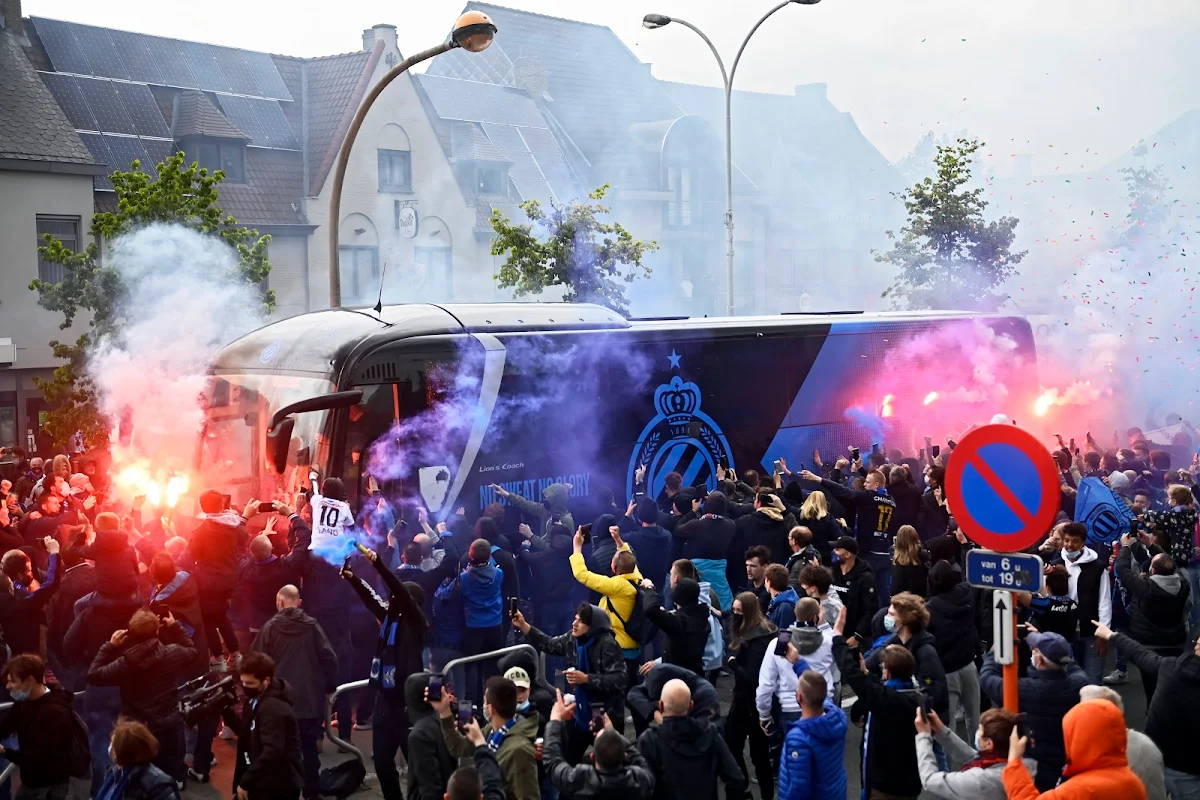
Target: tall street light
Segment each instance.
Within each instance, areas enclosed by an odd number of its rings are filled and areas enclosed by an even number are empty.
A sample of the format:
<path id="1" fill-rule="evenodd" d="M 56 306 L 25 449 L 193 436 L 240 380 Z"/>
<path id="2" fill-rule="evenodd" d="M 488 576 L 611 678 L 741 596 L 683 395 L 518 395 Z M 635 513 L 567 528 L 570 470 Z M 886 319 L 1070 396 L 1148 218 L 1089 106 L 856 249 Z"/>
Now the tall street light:
<path id="1" fill-rule="evenodd" d="M 396 78 L 417 64 L 455 48 L 461 48 L 469 52 L 481 52 L 489 47 L 498 29 L 486 14 L 478 11 L 468 11 L 459 17 L 449 40 L 435 47 L 416 54 L 402 61 L 381 78 L 364 99 L 350 125 L 339 151 L 330 201 L 329 276 L 330 308 L 341 307 L 341 289 L 339 255 L 339 236 L 341 195 L 349 157 L 355 140 L 369 110 L 382 91 Z"/>
<path id="2" fill-rule="evenodd" d="M 725 125 L 726 211 L 725 215 L 727 275 L 728 315 L 734 316 L 734 239 L 732 154 L 731 131 L 731 106 L 733 82 L 739 62 L 749 41 L 765 21 L 778 11 L 790 5 L 815 5 L 821 0 L 784 0 L 761 17 L 748 33 L 738 49 L 731 69 L 727 73 L 723 60 L 710 38 L 694 25 L 682 19 L 659 14 L 647 14 L 643 20 L 643 27 L 652 30 L 659 29 L 673 22 L 688 28 L 701 37 L 711 50 L 720 67 L 725 91 Z"/>

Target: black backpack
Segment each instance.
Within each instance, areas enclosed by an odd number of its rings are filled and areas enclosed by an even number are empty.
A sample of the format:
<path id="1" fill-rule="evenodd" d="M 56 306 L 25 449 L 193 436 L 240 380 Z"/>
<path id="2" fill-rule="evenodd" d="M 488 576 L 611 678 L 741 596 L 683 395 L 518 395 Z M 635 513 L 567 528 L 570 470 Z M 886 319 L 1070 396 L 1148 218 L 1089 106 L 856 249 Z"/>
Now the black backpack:
<path id="1" fill-rule="evenodd" d="M 638 644 L 644 644 L 651 634 L 653 627 L 645 613 L 645 593 L 636 581 L 625 579 L 637 590 L 633 607 L 628 620 L 624 619 L 616 609 L 614 601 L 610 600 L 607 608 L 621 623 L 626 634 Z"/>
<path id="2" fill-rule="evenodd" d="M 335 797 L 342 800 L 354 793 L 361 787 L 366 776 L 366 770 L 364 764 L 355 756 L 333 766 L 320 770 L 318 785 L 320 795 L 324 797 Z"/>

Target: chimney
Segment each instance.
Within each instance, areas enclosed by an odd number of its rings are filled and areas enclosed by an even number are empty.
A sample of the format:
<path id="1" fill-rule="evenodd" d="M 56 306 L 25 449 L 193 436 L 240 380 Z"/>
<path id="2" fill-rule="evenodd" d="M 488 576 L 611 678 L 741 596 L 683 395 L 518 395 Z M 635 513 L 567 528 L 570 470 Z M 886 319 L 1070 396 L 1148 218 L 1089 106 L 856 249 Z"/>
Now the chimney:
<path id="1" fill-rule="evenodd" d="M 519 56 L 513 66 L 514 79 L 517 86 L 528 91 L 533 99 L 540 102 L 548 96 L 549 82 L 549 75 L 548 71 L 535 56 Z"/>
<path id="2" fill-rule="evenodd" d="M 385 48 L 389 47 L 393 50 L 398 51 L 397 26 L 385 24 L 377 24 L 370 29 L 364 30 L 362 35 L 363 45 L 363 50 L 368 52 L 373 49 L 377 41 L 383 41 L 385 44 Z"/>
<path id="3" fill-rule="evenodd" d="M 1013 177 L 1019 179 L 1028 179 L 1032 177 L 1032 154 L 1019 154 L 1014 157 Z"/>
<path id="4" fill-rule="evenodd" d="M 814 83 L 795 86 L 794 93 L 796 97 L 806 102 L 823 104 L 827 102 L 827 84 L 823 83 Z"/>
<path id="5" fill-rule="evenodd" d="M 23 33 L 22 9 L 22 0 L 0 0 L 0 30 L 8 30 L 18 34 Z"/>

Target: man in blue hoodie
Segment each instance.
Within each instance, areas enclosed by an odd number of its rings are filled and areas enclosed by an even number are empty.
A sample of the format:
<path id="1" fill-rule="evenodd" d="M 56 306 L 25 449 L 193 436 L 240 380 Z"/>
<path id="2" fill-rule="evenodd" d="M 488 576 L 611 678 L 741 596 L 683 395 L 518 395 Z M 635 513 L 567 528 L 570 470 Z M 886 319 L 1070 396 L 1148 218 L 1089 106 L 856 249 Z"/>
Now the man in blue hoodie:
<path id="1" fill-rule="evenodd" d="M 477 655 L 503 648 L 505 639 L 503 586 L 504 572 L 492 561 L 491 544 L 485 539 L 477 539 L 470 545 L 467 568 L 460 574 L 460 588 L 464 611 L 463 653 L 467 656 Z M 483 697 L 483 681 L 497 673 L 495 661 L 468 663 L 465 690 L 465 695 L 481 705 Z"/>
<path id="2" fill-rule="evenodd" d="M 801 674 L 797 687 L 797 699 L 801 708 L 801 718 L 792 724 L 786 733 L 779 770 L 778 800 L 821 800 L 846 797 L 847 783 L 844 760 L 845 743 L 848 724 L 845 712 L 827 698 L 828 687 L 825 678 L 816 670 L 806 670 Z"/>
<path id="3" fill-rule="evenodd" d="M 800 599 L 795 589 L 791 587 L 788 569 L 780 564 L 770 564 L 765 571 L 765 585 L 771 598 L 770 602 L 766 610 L 766 615 L 770 622 L 775 625 L 777 629 L 784 630 L 792 626 L 795 621 L 795 605 Z"/>

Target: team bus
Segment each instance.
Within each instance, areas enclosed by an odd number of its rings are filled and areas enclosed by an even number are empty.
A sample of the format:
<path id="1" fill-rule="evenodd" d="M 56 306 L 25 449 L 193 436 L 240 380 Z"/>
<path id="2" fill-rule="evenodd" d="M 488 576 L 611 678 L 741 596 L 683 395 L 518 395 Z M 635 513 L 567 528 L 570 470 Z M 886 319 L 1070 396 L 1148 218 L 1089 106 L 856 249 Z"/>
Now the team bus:
<path id="1" fill-rule="evenodd" d="M 943 344 L 984 331 L 1007 342 L 1005 365 L 988 364 L 988 382 L 1004 382 L 1012 407 L 1030 408 L 1037 389 L 1032 331 L 1023 318 L 959 313 L 868 313 L 628 320 L 603 307 L 580 304 L 396 305 L 377 312 L 343 308 L 307 314 L 264 326 L 222 349 L 211 366 L 198 462 L 207 487 L 222 486 L 235 503 L 292 494 L 327 476 L 342 477 L 356 509 L 368 495 L 382 494 L 410 510 L 423 506 L 435 521 L 463 509 L 472 517 L 498 498 L 495 486 L 537 501 L 549 483 L 569 483 L 573 506 L 583 513 L 605 488 L 629 498 L 641 467 L 649 494 L 662 497 L 665 475 L 678 471 L 687 485 L 714 487 L 719 467 L 770 473 L 779 458 L 796 472 L 821 451 L 829 462 L 849 447 L 901 447 L 914 453 L 927 432 L 940 438 L 973 420 L 943 419 L 934 395 L 980 376 L 969 350 Z M 1002 408 L 980 407 L 983 422 Z M 934 370 L 938 386 L 924 385 Z"/>

